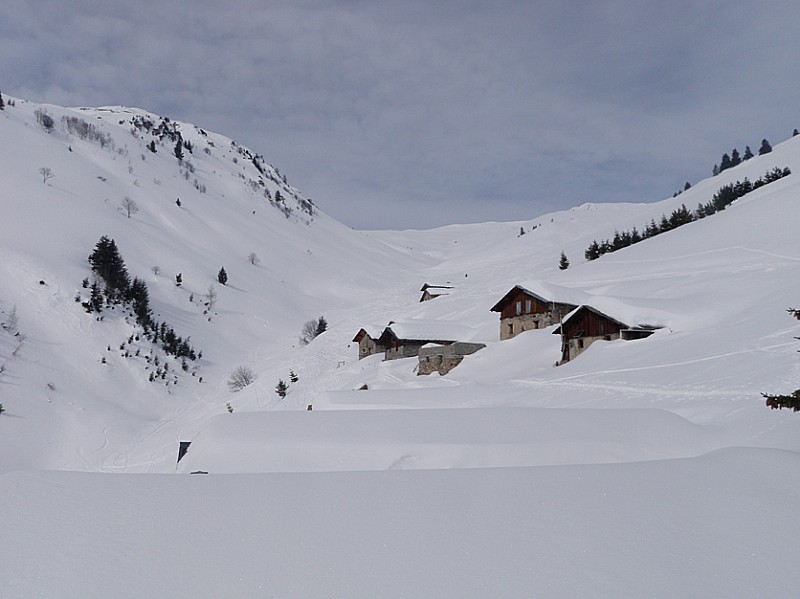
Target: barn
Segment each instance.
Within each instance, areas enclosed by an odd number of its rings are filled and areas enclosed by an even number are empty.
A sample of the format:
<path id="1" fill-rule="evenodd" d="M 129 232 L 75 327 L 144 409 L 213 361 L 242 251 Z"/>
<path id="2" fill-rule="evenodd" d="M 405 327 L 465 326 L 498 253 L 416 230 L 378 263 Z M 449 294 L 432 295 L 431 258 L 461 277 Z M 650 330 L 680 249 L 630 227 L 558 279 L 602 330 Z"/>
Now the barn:
<path id="1" fill-rule="evenodd" d="M 554 330 L 553 334 L 561 335 L 562 355 L 560 365 L 574 359 L 589 347 L 594 341 L 601 340 L 611 341 L 616 339 L 633 340 L 649 337 L 658 327 L 646 325 L 636 325 L 632 326 L 618 319 L 608 315 L 588 305 L 582 305 L 564 317 L 561 325 Z"/>
<path id="2" fill-rule="evenodd" d="M 419 301 L 422 302 L 428 301 L 434 299 L 443 295 L 447 295 L 453 287 L 446 285 L 433 285 L 425 283 L 420 290 L 422 293 L 421 297 Z"/>

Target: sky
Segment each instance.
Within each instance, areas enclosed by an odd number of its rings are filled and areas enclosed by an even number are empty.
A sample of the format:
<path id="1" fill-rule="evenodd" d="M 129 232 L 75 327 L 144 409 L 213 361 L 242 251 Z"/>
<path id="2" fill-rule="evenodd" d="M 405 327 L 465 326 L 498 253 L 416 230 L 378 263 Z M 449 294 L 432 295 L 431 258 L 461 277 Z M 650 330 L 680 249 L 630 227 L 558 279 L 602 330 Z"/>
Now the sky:
<path id="1" fill-rule="evenodd" d="M 356 229 L 424 229 L 457 223 L 524 220 L 589 202 L 654 202 L 708 176 L 723 153 L 749 145 L 755 153 L 764 137 L 774 144 L 787 139 L 800 122 L 795 110 L 800 92 L 800 55 L 795 28 L 800 9 L 794 1 L 693 2 L 573 1 L 492 2 L 460 1 L 427 2 L 305 1 L 286 3 L 246 0 L 174 2 L 7 0 L 0 4 L 0 93 L 65 106 L 133 105 L 231 137 L 261 154 L 327 214 Z"/>

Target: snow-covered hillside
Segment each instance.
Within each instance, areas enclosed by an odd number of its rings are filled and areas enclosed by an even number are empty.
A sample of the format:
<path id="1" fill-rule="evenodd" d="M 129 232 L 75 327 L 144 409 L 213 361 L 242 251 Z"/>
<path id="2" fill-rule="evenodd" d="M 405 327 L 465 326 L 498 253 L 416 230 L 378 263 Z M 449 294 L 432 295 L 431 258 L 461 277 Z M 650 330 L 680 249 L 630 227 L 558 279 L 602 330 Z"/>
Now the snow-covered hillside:
<path id="1" fill-rule="evenodd" d="M 330 219 L 253 151 L 198 127 L 128 108 L 68 109 L 18 100 L 0 113 L 0 151 L 3 230 L 0 243 L 0 391 L 0 489 L 0 574 L 7 596 L 591 597 L 793 597 L 800 575 L 776 567 L 777 556 L 791 553 L 798 537 L 800 442 L 797 415 L 766 409 L 759 394 L 798 388 L 797 323 L 785 310 L 798 304 L 800 187 L 794 174 L 749 193 L 723 211 L 587 263 L 582 256 L 588 245 L 686 206 L 705 204 L 722 185 L 784 167 L 800 173 L 800 138 L 791 139 L 668 200 L 637 204 L 588 204 L 523 222 L 452 226 L 430 231 L 357 232 Z M 499 318 L 490 308 L 517 283 L 559 301 L 587 304 L 625 321 L 661 327 L 646 340 L 596 342 L 579 357 L 556 368 L 561 342 L 551 326 L 499 342 Z M 135 322 L 119 308 L 90 314 L 82 306 L 92 274 L 87 258 L 102 235 L 114 238 L 130 274 L 146 281 L 154 313 L 203 354 L 186 368 L 137 335 Z M 487 344 L 447 375 L 416 376 L 416 359 L 359 358 L 354 336 L 361 326 L 378 332 L 390 322 L 457 331 L 461 339 Z M 324 314 L 330 328 L 306 346 L 298 341 L 304 322 Z M 228 389 L 227 378 L 237 365 L 250 368 L 258 378 L 239 392 Z M 424 282 L 453 287 L 434 301 L 418 302 Z M 150 381 L 154 355 L 169 362 L 168 376 Z M 193 441 L 186 456 L 176 465 L 179 441 Z M 296 375 L 283 400 L 274 387 Z M 206 304 L 210 287 L 218 297 L 210 313 Z M 226 285 L 216 282 L 221 267 L 230 275 Z M 572 265 L 558 270 L 562 250 Z M 139 209 L 127 214 L 125 197 Z"/>

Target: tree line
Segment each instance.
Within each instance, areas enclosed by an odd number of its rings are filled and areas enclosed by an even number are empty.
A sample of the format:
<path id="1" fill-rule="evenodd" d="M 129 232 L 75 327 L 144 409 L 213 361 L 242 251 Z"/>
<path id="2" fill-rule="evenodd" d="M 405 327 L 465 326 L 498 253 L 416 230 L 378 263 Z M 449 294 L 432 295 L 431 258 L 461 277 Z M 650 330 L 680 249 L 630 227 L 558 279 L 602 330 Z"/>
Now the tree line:
<path id="1" fill-rule="evenodd" d="M 786 167 L 782 169 L 776 167 L 754 182 L 750 182 L 747 178 L 741 181 L 723 186 L 714 195 L 710 201 L 705 204 L 700 203 L 695 211 L 691 211 L 683 204 L 669 215 L 663 214 L 657 223 L 654 218 L 647 224 L 641 232 L 635 227 L 628 231 L 615 231 L 613 239 L 600 241 L 594 240 L 585 251 L 585 258 L 590 261 L 596 259 L 605 254 L 618 250 L 659 234 L 713 214 L 724 209 L 734 201 L 750 192 L 791 174 L 790 168 Z"/>
<path id="2" fill-rule="evenodd" d="M 89 286 L 86 278 L 82 286 L 90 288 L 90 298 L 82 304 L 88 312 L 100 312 L 108 305 L 125 305 L 130 307 L 138 324 L 142 327 L 145 337 L 154 343 L 159 343 L 165 352 L 180 358 L 197 359 L 197 353 L 187 340 L 177 335 L 172 327 L 164 322 L 158 322 L 153 316 L 149 304 L 149 292 L 145 282 L 137 277 L 131 280 L 122 257 L 114 240 L 102 235 L 88 259 L 94 272 L 102 285 L 96 280 Z"/>

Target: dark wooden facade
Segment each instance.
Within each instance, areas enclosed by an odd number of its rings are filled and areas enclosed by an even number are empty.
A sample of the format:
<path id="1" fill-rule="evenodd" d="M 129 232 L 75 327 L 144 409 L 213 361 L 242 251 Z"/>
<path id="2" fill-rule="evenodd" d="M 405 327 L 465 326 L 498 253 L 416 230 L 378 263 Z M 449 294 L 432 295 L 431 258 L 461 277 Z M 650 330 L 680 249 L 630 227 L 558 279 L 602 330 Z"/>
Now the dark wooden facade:
<path id="1" fill-rule="evenodd" d="M 574 359 L 596 340 L 608 340 L 619 339 L 622 329 L 629 329 L 628 325 L 609 316 L 587 305 L 583 305 L 568 316 L 554 333 L 561 335 L 562 343 L 562 354 L 561 363 Z"/>

